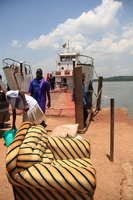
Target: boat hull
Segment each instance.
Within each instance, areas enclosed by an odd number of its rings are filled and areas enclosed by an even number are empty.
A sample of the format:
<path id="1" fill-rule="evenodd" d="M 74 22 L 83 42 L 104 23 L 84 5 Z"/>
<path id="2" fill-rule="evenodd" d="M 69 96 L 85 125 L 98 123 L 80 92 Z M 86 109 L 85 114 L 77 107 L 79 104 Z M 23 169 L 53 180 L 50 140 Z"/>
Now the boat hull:
<path id="1" fill-rule="evenodd" d="M 92 105 L 92 101 L 93 89 L 93 81 L 94 67 L 91 65 L 79 65 L 82 66 L 82 73 L 84 73 L 85 77 L 85 83 L 84 81 L 85 85 L 86 92 L 87 102 L 87 108 L 90 109 L 91 109 Z"/>

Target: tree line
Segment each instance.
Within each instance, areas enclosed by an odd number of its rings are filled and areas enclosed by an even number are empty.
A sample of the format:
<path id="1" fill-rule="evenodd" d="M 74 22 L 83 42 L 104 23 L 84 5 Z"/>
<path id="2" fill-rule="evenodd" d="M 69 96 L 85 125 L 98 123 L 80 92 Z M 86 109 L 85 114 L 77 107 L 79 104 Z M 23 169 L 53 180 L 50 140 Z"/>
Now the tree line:
<path id="1" fill-rule="evenodd" d="M 113 76 L 115 77 L 104 78 L 103 76 L 103 81 L 106 81 L 104 82 L 109 81 L 133 81 L 133 76 Z M 93 81 L 98 81 L 98 79 L 94 79 Z"/>

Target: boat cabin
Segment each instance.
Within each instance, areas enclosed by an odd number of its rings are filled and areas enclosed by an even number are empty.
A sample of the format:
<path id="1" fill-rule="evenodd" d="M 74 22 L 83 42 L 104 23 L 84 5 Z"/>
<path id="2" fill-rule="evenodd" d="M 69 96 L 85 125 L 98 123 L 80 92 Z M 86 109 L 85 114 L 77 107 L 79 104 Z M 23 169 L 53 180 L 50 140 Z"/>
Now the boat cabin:
<path id="1" fill-rule="evenodd" d="M 93 58 L 92 58 L 88 56 L 80 55 L 80 53 L 72 52 L 74 51 L 70 52 L 69 50 L 66 52 L 62 52 L 58 53 L 59 57 L 59 61 L 56 62 L 56 71 L 52 71 L 52 76 L 55 77 L 55 82 L 59 83 L 61 87 L 65 87 L 63 86 L 69 87 L 73 87 L 73 72 L 74 68 L 76 65 L 80 65 L 89 66 L 90 70 L 93 71 L 93 62 Z M 91 65 L 92 67 L 90 67 Z"/>

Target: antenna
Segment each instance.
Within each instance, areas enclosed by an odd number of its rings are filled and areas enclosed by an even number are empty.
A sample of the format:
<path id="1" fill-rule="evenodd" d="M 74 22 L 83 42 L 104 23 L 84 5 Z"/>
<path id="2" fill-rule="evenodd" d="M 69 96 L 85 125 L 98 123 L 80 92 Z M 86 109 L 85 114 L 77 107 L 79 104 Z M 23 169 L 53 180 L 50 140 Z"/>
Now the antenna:
<path id="1" fill-rule="evenodd" d="M 69 45 L 69 41 L 68 39 L 68 44 L 66 50 L 67 48 L 67 53 L 68 53 L 70 48 Z"/>

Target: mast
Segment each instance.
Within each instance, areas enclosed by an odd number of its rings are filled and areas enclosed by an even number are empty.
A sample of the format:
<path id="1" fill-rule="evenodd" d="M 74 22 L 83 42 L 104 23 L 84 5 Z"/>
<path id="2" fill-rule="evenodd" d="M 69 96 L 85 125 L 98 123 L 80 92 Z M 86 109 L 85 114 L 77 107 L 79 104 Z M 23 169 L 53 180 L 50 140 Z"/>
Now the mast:
<path id="1" fill-rule="evenodd" d="M 69 48 L 70 50 L 69 43 L 69 39 L 68 42 L 66 49 L 67 49 L 67 53 L 69 53 Z"/>

